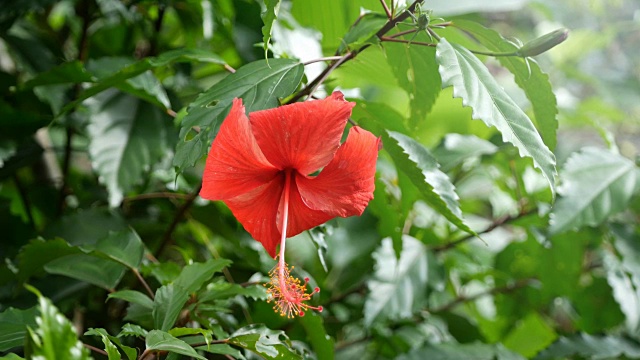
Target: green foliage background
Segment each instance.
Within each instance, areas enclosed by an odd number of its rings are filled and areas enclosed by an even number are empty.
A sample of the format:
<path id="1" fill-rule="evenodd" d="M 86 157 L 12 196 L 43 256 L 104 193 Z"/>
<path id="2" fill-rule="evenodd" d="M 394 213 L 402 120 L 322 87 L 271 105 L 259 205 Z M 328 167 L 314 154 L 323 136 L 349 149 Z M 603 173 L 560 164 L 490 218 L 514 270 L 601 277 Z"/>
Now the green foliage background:
<path id="1" fill-rule="evenodd" d="M 639 2 L 632 0 L 527 0 L 393 2 L 391 21 L 379 0 L 161 0 L 26 0 L 0 2 L 0 270 L 0 359 L 181 359 L 255 358 L 278 359 L 581 359 L 640 358 L 640 172 L 637 165 L 640 145 L 640 59 Z M 289 240 L 287 257 L 298 275 L 323 289 L 311 302 L 325 308 L 296 319 L 281 318 L 270 307 L 263 284 L 275 262 L 241 227 L 224 204 L 198 198 L 204 157 L 235 96 L 242 97 L 250 112 L 314 96 L 321 98 L 338 89 L 357 104 L 351 120 L 384 139 L 377 170 L 375 197 L 362 217 L 334 220 Z M 563 26 L 571 29 L 568 40 L 534 59 L 517 56 L 486 56 L 485 52 L 522 54 L 521 44 Z M 424 21 L 429 8 L 431 32 L 418 31 L 408 12 Z"/>

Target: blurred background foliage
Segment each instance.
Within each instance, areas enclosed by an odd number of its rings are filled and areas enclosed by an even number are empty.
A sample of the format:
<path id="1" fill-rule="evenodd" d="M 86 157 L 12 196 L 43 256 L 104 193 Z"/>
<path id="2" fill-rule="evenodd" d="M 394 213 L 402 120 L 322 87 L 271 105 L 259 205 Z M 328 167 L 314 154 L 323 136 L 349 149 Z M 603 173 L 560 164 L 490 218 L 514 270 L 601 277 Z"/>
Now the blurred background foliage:
<path id="1" fill-rule="evenodd" d="M 431 152 L 456 188 L 465 221 L 482 239 L 461 232 L 428 204 L 410 177 L 397 170 L 392 153 L 380 152 L 375 198 L 362 217 L 335 220 L 289 240 L 288 257 L 301 277 L 309 276 L 323 290 L 313 301 L 326 311 L 286 320 L 273 312 L 261 284 L 275 262 L 239 225 L 224 204 L 197 198 L 203 165 L 202 158 L 175 157 L 185 139 L 199 136 L 179 128 L 193 117 L 197 96 L 247 64 L 264 58 L 260 0 L 25 0 L 0 2 L 0 259 L 0 353 L 11 359 L 41 355 L 48 359 L 95 358 L 234 358 L 403 359 L 640 358 L 640 174 L 637 166 L 640 144 L 640 0 L 494 0 L 490 2 L 427 0 L 422 8 L 448 21 L 474 20 L 510 39 L 531 40 L 559 27 L 570 28 L 570 37 L 561 45 L 534 59 L 548 76 L 557 100 L 558 135 L 544 140 L 557 157 L 559 194 L 552 208 L 552 193 L 529 159 L 519 157 L 515 147 L 503 143 L 498 132 L 471 118 L 473 112 L 447 88 L 433 92 L 426 77 L 414 91 L 406 91 L 405 44 L 373 45 L 332 73 L 315 95 L 321 97 L 337 88 L 357 103 L 352 119 L 373 132 L 388 129 L 409 135 Z M 383 13 L 379 0 L 339 1 L 283 0 L 273 29 L 269 56 L 297 59 L 303 62 L 334 54 L 363 9 Z M 535 120 L 531 105 L 511 74 L 495 58 L 480 57 L 510 96 Z M 474 50 L 483 46 L 455 28 L 437 29 L 440 36 Z M 315 78 L 327 65 L 320 62 L 304 66 L 303 84 Z M 432 49 L 412 46 L 410 51 L 425 60 Z M 91 353 L 80 349 L 76 339 L 93 348 Z M 205 153 L 209 143 L 199 143 L 196 154 Z M 436 73 L 437 64 L 426 63 L 425 69 Z M 556 131 L 537 124 L 539 133 Z M 413 27 L 407 20 L 397 31 Z M 555 98 L 547 106 L 555 113 Z M 422 33 L 415 41 L 430 40 Z"/>

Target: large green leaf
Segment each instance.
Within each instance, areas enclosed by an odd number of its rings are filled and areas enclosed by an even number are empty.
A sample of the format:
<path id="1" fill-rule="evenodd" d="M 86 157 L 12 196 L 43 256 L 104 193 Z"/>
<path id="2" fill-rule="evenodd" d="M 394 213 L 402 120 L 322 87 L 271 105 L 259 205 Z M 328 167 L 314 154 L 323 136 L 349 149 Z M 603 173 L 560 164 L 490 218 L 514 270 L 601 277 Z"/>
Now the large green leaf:
<path id="1" fill-rule="evenodd" d="M 549 345 L 558 337 L 554 330 L 541 316 L 534 312 L 521 319 L 520 320 L 514 330 L 507 335 L 503 342 L 506 347 L 523 355 L 530 358 Z"/>
<path id="2" fill-rule="evenodd" d="M 71 245 L 78 246 L 86 251 L 94 250 L 97 243 L 112 232 L 120 232 L 128 229 L 127 224 L 117 209 L 110 209 L 106 207 L 92 207 L 77 211 L 63 217 L 46 228 L 43 234 L 44 237 L 49 238 L 59 237 L 65 240 Z"/>
<path id="3" fill-rule="evenodd" d="M 44 276 L 46 273 L 43 266 L 51 261 L 68 255 L 81 253 L 80 249 L 71 246 L 65 241 L 60 238 L 46 241 L 40 238 L 30 241 L 27 245 L 23 246 L 18 255 L 18 267 L 19 271 L 17 277 L 20 282 L 26 281 L 33 276 Z"/>
<path id="4" fill-rule="evenodd" d="M 225 64 L 224 60 L 215 54 L 201 50 L 191 49 L 181 49 L 164 53 L 157 57 L 149 57 L 124 67 L 118 71 L 103 78 L 96 84 L 88 88 L 78 95 L 75 100 L 66 105 L 57 116 L 64 114 L 85 100 L 98 94 L 110 88 L 115 87 L 123 83 L 127 80 L 135 77 L 153 68 L 167 65 L 174 62 L 188 62 L 192 61 L 203 62 L 207 62 L 219 64 Z"/>
<path id="5" fill-rule="evenodd" d="M 360 50 L 360 48 L 366 44 L 375 44 L 380 42 L 376 34 L 384 25 L 388 20 L 386 15 L 378 13 L 369 12 L 362 15 L 356 24 L 349 29 L 349 31 L 345 34 L 337 53 L 343 54 L 347 49 L 352 52 Z"/>
<path id="6" fill-rule="evenodd" d="M 287 59 L 272 59 L 256 61 L 245 65 L 204 92 L 188 107 L 188 114 L 182 119 L 180 136 L 173 163 L 181 172 L 185 167 L 193 166 L 207 151 L 207 147 L 216 135 L 220 125 L 230 109 L 234 98 L 242 98 L 247 112 L 276 107 L 279 103 L 279 99 L 290 95 L 298 86 L 304 73 L 304 66 L 295 60 Z M 193 127 L 199 127 L 199 132 L 194 134 Z"/>
<path id="7" fill-rule="evenodd" d="M 536 360 L 570 358 L 575 358 L 577 357 L 587 359 L 608 359 L 619 358 L 623 356 L 630 358 L 640 358 L 640 344 L 633 340 L 624 337 L 611 335 L 605 336 L 594 336 L 587 334 L 581 334 L 570 337 L 563 337 L 535 357 Z"/>
<path id="8" fill-rule="evenodd" d="M 146 295 L 138 291 L 132 290 L 122 290 L 115 292 L 111 293 L 106 297 L 109 299 L 113 298 L 123 300 L 132 303 L 134 303 L 147 308 L 152 309 L 154 304 L 153 300 Z"/>
<path id="9" fill-rule="evenodd" d="M 271 37 L 271 33 L 273 25 L 277 18 L 279 10 L 280 4 L 280 0 L 264 0 L 264 6 L 261 15 L 264 24 L 262 28 L 263 42 L 263 46 L 265 53 L 265 57 L 266 57 L 269 44 Z"/>
<path id="10" fill-rule="evenodd" d="M 27 326 L 31 327 L 35 327 L 36 307 L 24 310 L 9 308 L 0 314 L 0 352 L 6 351 L 23 345 L 25 341 L 25 336 L 27 332 Z"/>
<path id="11" fill-rule="evenodd" d="M 417 360 L 421 359 L 438 360 L 475 359 L 476 360 L 524 360 L 525 358 L 504 348 L 503 346 L 478 343 L 467 344 L 445 343 L 427 345 L 416 349 L 398 358 L 404 360 Z"/>
<path id="12" fill-rule="evenodd" d="M 115 232 L 97 242 L 96 247 L 96 251 L 103 253 L 111 259 L 120 263 L 130 268 L 134 269 L 138 267 L 142 259 L 144 252 L 144 246 L 141 239 L 133 229 L 130 228 L 120 232 Z"/>
<path id="13" fill-rule="evenodd" d="M 439 145 L 433 151 L 433 155 L 441 165 L 443 171 L 448 171 L 458 165 L 476 158 L 482 155 L 492 154 L 499 150 L 497 146 L 490 142 L 472 135 L 464 135 L 452 133 L 446 135 Z"/>
<path id="14" fill-rule="evenodd" d="M 458 201 L 458 196 L 455 192 L 455 188 L 446 174 L 439 170 L 439 165 L 426 148 L 410 137 L 393 131 L 387 131 L 388 136 L 384 136 L 384 145 L 396 164 L 397 168 L 404 173 L 418 189 L 427 203 L 459 228 L 470 233 L 475 233 L 464 223 Z"/>
<path id="15" fill-rule="evenodd" d="M 374 277 L 368 281 L 369 294 L 367 296 L 364 307 L 364 321 L 366 326 L 370 326 L 375 322 L 389 319 L 396 320 L 410 317 L 425 304 L 427 285 L 429 275 L 428 268 L 428 256 L 426 247 L 416 239 L 408 235 L 404 235 L 401 255 L 399 259 L 396 258 L 392 243 L 390 238 L 383 239 L 381 247 L 373 254 L 376 263 Z"/>
<path id="16" fill-rule="evenodd" d="M 387 50 L 387 60 L 399 84 L 407 93 L 409 97 L 411 110 L 410 119 L 408 124 L 410 129 L 415 129 L 419 123 L 425 121 L 427 115 L 433 106 L 442 88 L 442 84 L 436 60 L 436 52 L 434 48 L 414 45 L 409 47 L 405 44 L 389 43 L 384 46 Z"/>
<path id="17" fill-rule="evenodd" d="M 96 79 L 86 70 L 81 62 L 76 60 L 77 61 L 66 62 L 48 71 L 39 74 L 34 78 L 26 82 L 22 87 L 26 89 L 44 85 L 52 85 L 74 83 L 90 82 Z"/>
<path id="18" fill-rule="evenodd" d="M 128 346 L 122 345 L 121 341 L 116 337 L 109 335 L 105 329 L 99 328 L 91 328 L 83 335 L 87 336 L 91 335 L 95 336 L 99 336 L 102 340 L 105 346 L 105 350 L 108 354 L 109 360 L 120 360 L 121 358 L 120 354 L 116 347 L 116 346 L 123 350 L 123 351 L 129 360 L 137 360 L 137 350 L 133 348 Z"/>
<path id="19" fill-rule="evenodd" d="M 229 339 L 229 344 L 237 346 L 251 351 L 266 359 L 280 359 L 284 360 L 293 359 L 302 359 L 302 356 L 297 353 L 291 348 L 291 344 L 286 334 L 282 331 L 277 331 L 266 328 L 264 325 L 258 325 L 254 324 L 242 328 L 233 333 Z"/>
<path id="20" fill-rule="evenodd" d="M 331 337 L 327 334 L 322 317 L 317 313 L 313 311 L 304 313 L 306 315 L 299 319 L 300 323 L 304 328 L 308 339 L 318 359 L 325 359 L 329 360 L 334 359 L 334 342 Z"/>
<path id="21" fill-rule="evenodd" d="M 29 328 L 29 334 L 25 351 L 26 359 L 69 360 L 86 360 L 91 359 L 88 351 L 77 338 L 74 328 L 70 321 L 54 306 L 50 300 L 44 297 L 34 288 L 29 289 L 38 295 L 38 308 L 40 315 L 36 318 L 37 328 Z"/>
<path id="22" fill-rule="evenodd" d="M 185 342 L 172 336 L 164 331 L 156 330 L 151 330 L 146 337 L 146 346 L 148 350 L 166 351 L 184 355 L 202 360 L 206 360 L 206 358 L 200 355 L 189 345 Z"/>
<path id="23" fill-rule="evenodd" d="M 532 119 L 545 143 L 552 150 L 556 147 L 556 135 L 558 124 L 556 117 L 558 111 L 556 98 L 551 86 L 548 75 L 544 73 L 535 61 L 515 56 L 500 56 L 497 60 L 514 75 L 515 82 L 523 89 L 532 106 L 534 115 Z M 510 53 L 518 50 L 517 46 L 504 38 L 497 32 L 474 22 L 462 20 L 455 20 L 455 26 L 471 34 L 490 50 L 497 52 Z"/>
<path id="24" fill-rule="evenodd" d="M 456 44 L 450 44 L 444 38 L 438 43 L 436 56 L 438 63 L 443 86 L 453 86 L 454 97 L 462 98 L 463 105 L 472 107 L 472 117 L 483 121 L 486 125 L 494 127 L 502 134 L 503 141 L 511 143 L 519 150 L 520 155 L 530 157 L 536 167 L 540 169 L 547 180 L 554 197 L 556 192 L 555 181 L 556 174 L 555 163 L 555 156 L 544 143 L 530 119 L 505 92 L 482 62 L 474 55 L 466 49 Z"/>
<path id="25" fill-rule="evenodd" d="M 62 275 L 93 284 L 108 290 L 113 290 L 121 280 L 127 268 L 114 261 L 87 254 L 73 254 L 61 257 L 47 263 L 44 268 L 48 273 Z"/>
<path id="26" fill-rule="evenodd" d="M 195 292 L 202 287 L 205 282 L 211 279 L 214 273 L 220 271 L 231 264 L 231 260 L 221 259 L 210 259 L 204 263 L 193 263 L 185 266 L 178 277 L 173 282 L 173 284 L 185 290 L 188 294 Z"/>
<path id="27" fill-rule="evenodd" d="M 592 148 L 586 148 L 581 151 L 572 155 L 565 164 L 560 176 L 563 185 L 559 188 L 560 197 L 557 202 L 551 215 L 550 233 L 558 233 L 573 228 L 578 228 L 584 226 L 597 226 L 610 216 L 626 208 L 636 190 L 638 179 L 638 169 L 633 162 L 621 156 L 602 149 Z"/>
<path id="28" fill-rule="evenodd" d="M 148 169 L 164 155 L 169 151 L 167 137 L 171 124 L 169 117 L 157 108 L 134 97 L 115 90 L 109 90 L 87 101 L 92 110 L 91 122 L 88 128 L 90 139 L 89 152 L 92 160 L 92 164 L 99 177 L 100 181 L 107 187 L 109 194 L 109 202 L 112 207 L 120 204 L 125 192 L 130 191 L 134 185 L 141 182 L 142 173 Z"/>
<path id="29" fill-rule="evenodd" d="M 169 330 L 173 326 L 190 295 L 184 288 L 170 284 L 161 287 L 156 291 L 152 313 L 154 321 L 154 328 L 165 331 Z"/>

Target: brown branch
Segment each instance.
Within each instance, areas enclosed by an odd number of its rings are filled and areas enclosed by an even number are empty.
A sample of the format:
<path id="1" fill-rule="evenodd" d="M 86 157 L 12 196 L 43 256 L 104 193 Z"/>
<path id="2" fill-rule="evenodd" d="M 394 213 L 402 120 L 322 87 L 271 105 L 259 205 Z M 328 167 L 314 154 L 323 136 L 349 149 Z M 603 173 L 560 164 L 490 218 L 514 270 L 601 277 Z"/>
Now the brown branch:
<path id="1" fill-rule="evenodd" d="M 430 47 L 434 47 L 437 45 L 434 43 L 430 43 L 414 41 L 407 40 L 394 38 L 390 37 L 383 37 L 379 39 L 384 42 L 390 42 L 403 43 L 413 45 L 426 46 Z"/>
<path id="2" fill-rule="evenodd" d="M 83 342 L 83 346 L 88 349 L 94 352 L 101 354 L 105 356 L 108 356 L 108 354 L 107 352 L 103 350 L 88 344 L 84 343 Z"/>
<path id="3" fill-rule="evenodd" d="M 152 290 L 148 284 L 141 275 L 139 271 L 135 268 L 131 268 L 132 271 L 137 278 L 144 287 L 151 299 L 155 299 L 155 296 Z"/>
<path id="4" fill-rule="evenodd" d="M 471 296 L 459 295 L 453 300 L 450 302 L 434 309 L 427 310 L 428 312 L 433 313 L 437 313 L 444 312 L 450 310 L 459 305 L 464 303 L 474 301 L 482 297 L 489 295 L 501 294 L 508 293 L 527 286 L 535 279 L 529 278 L 525 279 L 520 279 L 513 283 L 500 287 L 493 288 L 488 290 Z"/>
<path id="5" fill-rule="evenodd" d="M 517 215 L 513 216 L 507 215 L 501 217 L 495 220 L 485 229 L 476 234 L 480 235 L 488 233 L 501 226 L 529 215 L 536 212 L 538 210 L 535 208 L 528 211 L 521 212 Z M 440 245 L 432 247 L 431 250 L 435 253 L 448 250 L 477 237 L 478 236 L 472 234 L 462 238 Z"/>
<path id="6" fill-rule="evenodd" d="M 381 4 L 382 5 L 387 16 L 389 20 L 393 19 L 393 15 L 391 11 L 387 5 L 385 0 L 380 0 Z M 393 3 L 393 1 L 395 0 L 392 0 L 392 5 Z"/>
<path id="7" fill-rule="evenodd" d="M 158 249 L 156 250 L 155 255 L 157 257 L 165 251 L 172 241 L 172 234 L 177 226 L 193 203 L 198 195 L 201 189 L 202 185 L 199 185 L 189 196 L 183 204 L 178 210 L 175 215 L 171 223 L 167 229 L 164 234 L 160 245 Z"/>

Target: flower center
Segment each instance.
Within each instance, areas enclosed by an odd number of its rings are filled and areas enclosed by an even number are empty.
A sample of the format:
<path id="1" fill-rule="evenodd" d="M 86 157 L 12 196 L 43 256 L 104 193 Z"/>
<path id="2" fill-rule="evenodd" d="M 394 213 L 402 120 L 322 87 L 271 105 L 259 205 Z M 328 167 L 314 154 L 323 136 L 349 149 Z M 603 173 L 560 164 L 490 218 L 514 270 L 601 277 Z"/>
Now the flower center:
<path id="1" fill-rule="evenodd" d="M 320 311 L 324 310 L 322 306 L 315 307 L 304 303 L 311 299 L 312 295 L 321 291 L 317 286 L 312 292 L 307 293 L 307 287 L 309 279 L 305 278 L 303 283 L 298 279 L 290 275 L 290 270 L 285 261 L 285 247 L 287 228 L 288 224 L 289 202 L 292 175 L 292 170 L 284 169 L 285 177 L 285 184 L 283 194 L 284 198 L 283 209 L 281 216 L 281 224 L 280 228 L 282 233 L 281 237 L 280 250 L 278 258 L 278 264 L 269 272 L 270 282 L 266 285 L 269 296 L 268 302 L 274 301 L 274 310 L 284 316 L 291 318 L 297 315 L 304 316 L 305 310 L 310 309 Z"/>

